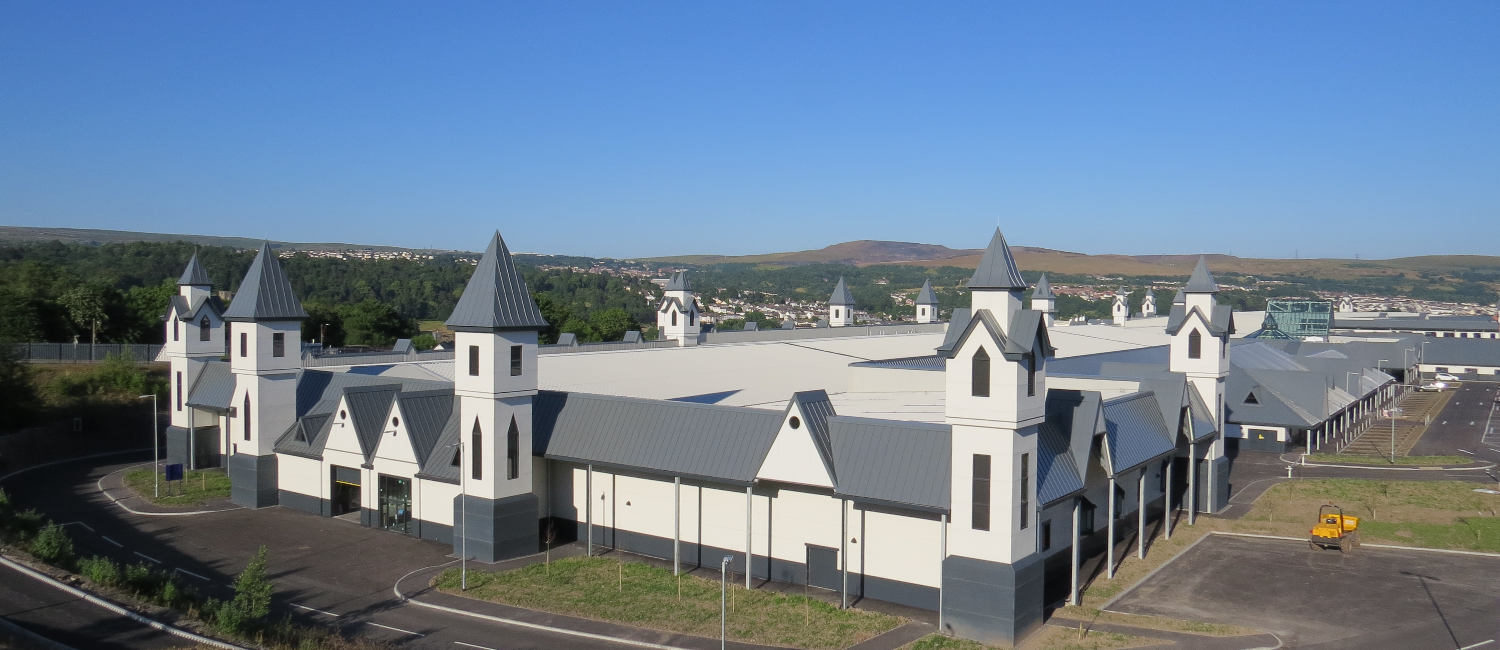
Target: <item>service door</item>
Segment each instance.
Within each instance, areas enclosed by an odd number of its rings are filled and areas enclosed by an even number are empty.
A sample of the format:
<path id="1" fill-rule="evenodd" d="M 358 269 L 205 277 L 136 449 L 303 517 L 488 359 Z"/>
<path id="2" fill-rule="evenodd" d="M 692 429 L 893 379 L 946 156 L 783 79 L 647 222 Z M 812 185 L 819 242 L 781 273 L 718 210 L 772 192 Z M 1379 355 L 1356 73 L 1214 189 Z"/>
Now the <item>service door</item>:
<path id="1" fill-rule="evenodd" d="M 838 549 L 812 545 L 807 545 L 806 582 L 811 586 L 834 590 L 839 590 L 841 586 L 841 577 L 838 564 Z"/>
<path id="2" fill-rule="evenodd" d="M 361 511 L 361 469 L 344 467 L 331 465 L 331 500 L 332 516 L 336 517 Z"/>

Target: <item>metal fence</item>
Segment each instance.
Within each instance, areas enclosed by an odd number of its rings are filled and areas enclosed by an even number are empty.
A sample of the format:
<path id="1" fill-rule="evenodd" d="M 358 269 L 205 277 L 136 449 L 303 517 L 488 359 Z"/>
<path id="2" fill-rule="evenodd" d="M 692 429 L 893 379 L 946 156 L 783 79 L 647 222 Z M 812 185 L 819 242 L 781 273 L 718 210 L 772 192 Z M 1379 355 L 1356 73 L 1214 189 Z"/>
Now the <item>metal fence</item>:
<path id="1" fill-rule="evenodd" d="M 159 344 L 99 344 L 77 343 L 46 343 L 33 342 L 15 344 L 16 350 L 22 361 L 37 363 L 91 363 L 103 361 L 109 355 L 126 354 L 139 363 L 147 363 L 154 360 L 163 346 Z"/>

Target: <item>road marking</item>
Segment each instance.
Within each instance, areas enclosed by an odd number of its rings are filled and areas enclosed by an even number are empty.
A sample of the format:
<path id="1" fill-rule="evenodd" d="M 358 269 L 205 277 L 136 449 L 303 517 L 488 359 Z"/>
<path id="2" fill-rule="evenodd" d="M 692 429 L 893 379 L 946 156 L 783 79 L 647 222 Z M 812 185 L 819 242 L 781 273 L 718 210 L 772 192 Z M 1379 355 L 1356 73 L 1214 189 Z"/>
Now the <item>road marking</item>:
<path id="1" fill-rule="evenodd" d="M 1495 639 L 1492 639 L 1469 645 L 1459 649 L 1460 650 L 1468 650 L 1489 644 L 1495 642 Z"/>
<path id="2" fill-rule="evenodd" d="M 209 581 L 209 578 L 200 575 L 180 568 L 175 568 L 174 571 L 196 578 L 203 581 Z"/>
<path id="3" fill-rule="evenodd" d="M 426 635 L 409 631 L 372 622 L 366 621 L 364 622 L 367 624 L 402 633 L 422 637 Z"/>
<path id="4" fill-rule="evenodd" d="M 86 523 L 79 521 L 62 524 L 64 526 L 72 525 L 76 525 L 80 526 L 84 528 L 90 532 L 96 532 L 93 528 L 89 526 Z"/>
<path id="5" fill-rule="evenodd" d="M 160 564 L 162 563 L 158 560 L 145 555 L 139 552 L 132 552 L 136 555 L 156 564 Z"/>
<path id="6" fill-rule="evenodd" d="M 333 617 L 340 617 L 340 615 L 325 611 L 316 609 L 298 604 L 292 603 L 291 605 L 296 608 L 321 614 Z"/>
<path id="7" fill-rule="evenodd" d="M 1458 451 L 1471 455 L 1475 455 L 1474 452 L 1462 449 L 1457 449 Z"/>
<path id="8" fill-rule="evenodd" d="M 123 545 L 110 538 L 106 536 L 100 536 L 107 542 L 116 546 L 116 547 L 123 548 Z"/>
<path id="9" fill-rule="evenodd" d="M 479 650 L 496 650 L 488 647 L 478 645 L 455 641 L 454 643 L 458 645 L 466 646 L 471 648 L 475 648 Z"/>

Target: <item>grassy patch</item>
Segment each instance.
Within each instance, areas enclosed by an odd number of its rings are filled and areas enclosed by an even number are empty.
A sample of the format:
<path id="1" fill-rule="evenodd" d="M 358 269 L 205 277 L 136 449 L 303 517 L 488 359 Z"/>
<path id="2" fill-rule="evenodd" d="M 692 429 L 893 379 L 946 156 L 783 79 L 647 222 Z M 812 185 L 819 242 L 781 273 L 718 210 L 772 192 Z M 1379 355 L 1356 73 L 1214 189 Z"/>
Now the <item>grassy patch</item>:
<path id="1" fill-rule="evenodd" d="M 1490 551 L 1500 551 L 1500 496 L 1473 492 L 1481 484 L 1449 481 L 1384 481 L 1360 479 L 1308 479 L 1280 483 L 1261 496 L 1243 520 L 1246 526 L 1258 521 L 1293 523 L 1309 529 L 1320 504 L 1329 503 L 1341 506 L 1347 514 L 1361 517 L 1360 530 L 1363 541 L 1422 547 Z"/>
<path id="2" fill-rule="evenodd" d="M 434 579 L 434 584 L 444 592 L 532 609 L 706 637 L 719 636 L 720 582 L 691 576 L 674 577 L 669 570 L 643 564 L 600 558 L 569 558 L 502 572 L 469 571 L 469 591 L 459 592 L 459 570 L 450 568 Z M 730 607 L 727 619 L 729 638 L 735 641 L 819 650 L 844 648 L 897 627 L 901 620 L 892 616 L 854 610 L 842 610 L 818 600 L 767 591 L 745 589 L 730 584 Z"/>
<path id="3" fill-rule="evenodd" d="M 1079 632 L 1074 630 L 1050 626 L 1046 626 L 1028 639 L 1020 646 L 1020 650 L 1114 650 L 1159 645 L 1164 641 L 1121 634 L 1092 631 Z M 986 650 L 993 647 L 968 640 L 933 634 L 906 645 L 902 650 Z"/>
<path id="4" fill-rule="evenodd" d="M 1387 540 L 1399 545 L 1494 552 L 1500 552 L 1500 517 L 1466 517 L 1449 524 L 1396 523 L 1373 521 L 1361 523 L 1360 530 L 1364 540 Z"/>
<path id="5" fill-rule="evenodd" d="M 1322 454 L 1315 454 L 1307 457 L 1309 461 L 1320 463 L 1345 464 L 1384 466 L 1443 466 L 1469 464 L 1474 462 L 1472 458 L 1460 456 L 1398 456 L 1393 464 L 1388 457 L 1380 456 Z"/>
<path id="6" fill-rule="evenodd" d="M 230 498 L 230 480 L 226 473 L 221 469 L 190 470 L 184 472 L 185 480 L 168 485 L 164 474 L 160 475 L 161 481 L 161 497 L 153 497 L 155 489 L 152 471 L 148 468 L 139 468 L 128 471 L 125 477 L 125 484 L 147 500 L 160 505 L 175 506 L 197 505 L 213 500 Z"/>

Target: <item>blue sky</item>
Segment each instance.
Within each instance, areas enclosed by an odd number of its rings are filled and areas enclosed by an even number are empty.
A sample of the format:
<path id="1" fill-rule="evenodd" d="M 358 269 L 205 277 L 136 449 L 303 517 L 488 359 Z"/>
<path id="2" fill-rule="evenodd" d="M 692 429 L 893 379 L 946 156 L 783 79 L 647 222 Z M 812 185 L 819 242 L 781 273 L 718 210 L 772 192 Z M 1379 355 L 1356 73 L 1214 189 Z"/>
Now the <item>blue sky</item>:
<path id="1" fill-rule="evenodd" d="M 1092 253 L 1225 253 L 1269 257 L 1497 253 L 1500 238 L 1500 4 L 1490 2 L 1034 3 L 805 2 L 261 3 L 11 2 L 0 4 L 0 223 L 479 249 L 499 228 L 515 250 L 617 257 L 698 253 L 736 254 L 808 249 L 858 238 L 982 247 L 997 224 L 1013 243 Z"/>

